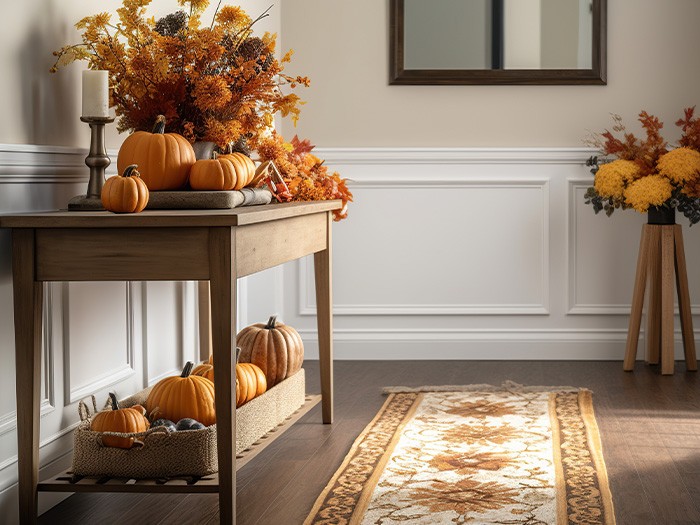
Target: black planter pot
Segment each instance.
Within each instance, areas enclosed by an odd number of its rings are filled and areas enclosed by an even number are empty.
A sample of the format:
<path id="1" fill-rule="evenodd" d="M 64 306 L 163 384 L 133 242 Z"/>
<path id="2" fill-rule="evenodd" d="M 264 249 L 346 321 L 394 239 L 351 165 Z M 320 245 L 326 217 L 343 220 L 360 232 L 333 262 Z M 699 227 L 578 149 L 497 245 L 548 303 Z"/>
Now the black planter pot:
<path id="1" fill-rule="evenodd" d="M 675 225 L 675 208 L 670 208 L 663 206 L 659 207 L 650 207 L 648 210 L 648 224 L 659 225 Z"/>

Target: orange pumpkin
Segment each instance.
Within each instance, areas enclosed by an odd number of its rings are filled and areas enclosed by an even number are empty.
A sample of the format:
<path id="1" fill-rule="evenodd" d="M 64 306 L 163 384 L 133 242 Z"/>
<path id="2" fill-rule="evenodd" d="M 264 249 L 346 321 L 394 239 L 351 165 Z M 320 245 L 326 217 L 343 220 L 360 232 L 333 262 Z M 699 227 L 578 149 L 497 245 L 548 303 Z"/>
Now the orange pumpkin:
<path id="1" fill-rule="evenodd" d="M 248 363 L 239 363 L 236 367 L 236 406 L 240 406 L 265 392 L 267 388 L 267 383 L 266 378 L 262 370 L 254 364 Z"/>
<path id="2" fill-rule="evenodd" d="M 233 190 L 237 185 L 239 178 L 237 168 L 233 161 L 225 156 L 218 156 L 214 152 L 214 157 L 210 159 L 197 160 L 191 169 L 189 180 L 191 188 L 195 190 Z"/>
<path id="3" fill-rule="evenodd" d="M 101 193 L 101 199 L 103 207 L 107 210 L 117 213 L 133 213 L 140 212 L 146 207 L 149 197 L 149 191 L 136 168 L 138 167 L 135 164 L 127 166 L 122 175 L 110 177 L 106 180 Z"/>
<path id="4" fill-rule="evenodd" d="M 272 316 L 267 324 L 259 323 L 246 327 L 238 333 L 236 343 L 242 350 L 238 361 L 252 363 L 261 368 L 266 377 L 268 387 L 270 388 L 295 373 L 302 367 L 304 351 L 302 339 L 296 330 L 290 326 L 276 322 L 276 316 Z"/>
<path id="5" fill-rule="evenodd" d="M 234 163 L 238 177 L 238 181 L 233 189 L 239 190 L 249 185 L 255 176 L 256 167 L 252 160 L 244 154 L 239 152 L 236 152 L 220 156 Z"/>
<path id="6" fill-rule="evenodd" d="M 91 430 L 101 432 L 110 432 L 129 433 L 144 432 L 151 426 L 145 415 L 145 409 L 140 405 L 135 405 L 129 408 L 120 409 L 114 392 L 109 394 L 111 402 L 111 410 L 104 410 L 95 414 L 91 423 Z M 102 441 L 105 446 L 115 447 L 128 449 L 132 447 L 135 441 L 134 437 L 103 436 Z"/>
<path id="7" fill-rule="evenodd" d="M 236 408 L 265 392 L 267 388 L 267 382 L 264 374 L 260 368 L 250 363 L 240 363 L 236 365 Z M 193 369 L 192 374 L 208 378 L 212 381 L 214 380 L 214 367 L 211 363 L 212 359 L 210 356 L 210 362 L 201 364 Z"/>
<path id="8" fill-rule="evenodd" d="M 122 144 L 118 154 L 117 165 L 120 174 L 128 165 L 137 164 L 141 172 L 141 177 L 151 191 L 180 189 L 186 185 L 190 169 L 195 162 L 195 154 L 192 145 L 181 135 L 174 133 L 165 133 L 165 126 L 166 118 L 160 114 L 157 119 L 152 132 L 142 131 L 137 131 L 128 136 Z"/>
<path id="9" fill-rule="evenodd" d="M 177 421 L 183 418 L 192 418 L 207 426 L 214 424 L 216 420 L 214 397 L 214 385 L 212 381 L 201 376 L 191 374 L 194 364 L 189 361 L 183 369 L 181 375 L 164 378 L 155 385 L 149 394 L 146 403 L 146 407 L 152 419 L 168 419 L 172 421 Z"/>

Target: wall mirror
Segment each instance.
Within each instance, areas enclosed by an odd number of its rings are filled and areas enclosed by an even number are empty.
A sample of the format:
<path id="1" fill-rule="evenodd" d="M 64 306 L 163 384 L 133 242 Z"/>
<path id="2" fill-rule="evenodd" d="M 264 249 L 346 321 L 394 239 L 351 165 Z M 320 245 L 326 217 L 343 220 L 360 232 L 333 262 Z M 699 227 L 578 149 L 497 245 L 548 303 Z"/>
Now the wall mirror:
<path id="1" fill-rule="evenodd" d="M 606 84 L 606 0 L 390 0 L 390 84 Z"/>

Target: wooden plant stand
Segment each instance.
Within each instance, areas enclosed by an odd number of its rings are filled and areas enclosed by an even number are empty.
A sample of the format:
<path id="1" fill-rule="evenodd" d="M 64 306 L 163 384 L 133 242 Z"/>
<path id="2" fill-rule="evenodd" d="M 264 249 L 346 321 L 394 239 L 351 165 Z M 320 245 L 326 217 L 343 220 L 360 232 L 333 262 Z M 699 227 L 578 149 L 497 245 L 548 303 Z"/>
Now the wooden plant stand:
<path id="1" fill-rule="evenodd" d="M 646 361 L 650 364 L 657 364 L 661 361 L 661 375 L 670 375 L 674 373 L 674 294 L 673 287 L 674 273 L 679 306 L 681 329 L 687 371 L 697 371 L 697 363 L 682 232 L 681 226 L 676 224 L 644 224 L 642 231 L 638 258 L 624 362 L 624 371 L 633 371 L 636 358 L 640 326 L 646 286 L 648 279 L 650 292 L 648 304 L 646 337 L 647 347 Z"/>

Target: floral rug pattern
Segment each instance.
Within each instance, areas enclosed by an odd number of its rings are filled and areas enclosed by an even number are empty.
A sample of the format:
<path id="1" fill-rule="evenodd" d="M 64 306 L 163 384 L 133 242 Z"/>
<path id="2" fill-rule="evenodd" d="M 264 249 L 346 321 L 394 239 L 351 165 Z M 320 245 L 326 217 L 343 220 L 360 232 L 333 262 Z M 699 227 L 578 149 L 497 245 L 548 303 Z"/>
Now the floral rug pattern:
<path id="1" fill-rule="evenodd" d="M 471 524 L 530 525 L 570 523 L 613 525 L 615 521 L 590 393 L 585 390 L 571 389 L 556 391 L 518 387 L 510 383 L 506 388 L 475 391 L 393 392 L 375 418 L 358 438 L 345 460 L 317 501 L 305 524 L 377 524 Z"/>

